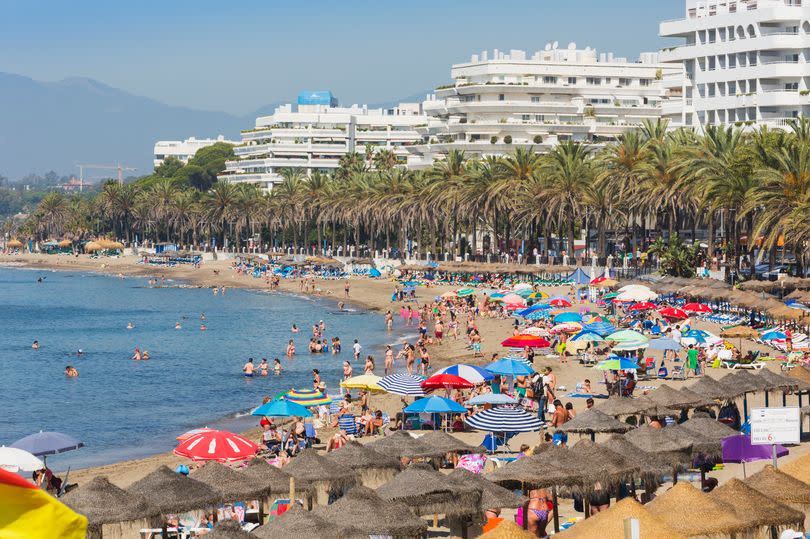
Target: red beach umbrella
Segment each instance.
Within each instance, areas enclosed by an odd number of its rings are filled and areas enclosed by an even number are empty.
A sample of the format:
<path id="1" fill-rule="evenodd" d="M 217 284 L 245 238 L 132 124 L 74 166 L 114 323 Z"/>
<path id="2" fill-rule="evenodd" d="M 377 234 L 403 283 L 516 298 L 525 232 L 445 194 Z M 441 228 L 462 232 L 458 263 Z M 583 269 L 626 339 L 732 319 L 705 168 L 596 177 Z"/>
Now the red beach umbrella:
<path id="1" fill-rule="evenodd" d="M 688 303 L 683 306 L 683 311 L 687 312 L 696 313 L 711 313 L 712 309 L 708 305 L 700 303 Z"/>
<path id="2" fill-rule="evenodd" d="M 475 385 L 465 379 L 455 375 L 444 373 L 431 376 L 425 380 L 420 384 L 423 389 L 439 389 L 452 388 L 456 389 L 467 388 L 471 388 Z"/>
<path id="3" fill-rule="evenodd" d="M 572 306 L 571 302 L 566 299 L 562 298 L 556 298 L 549 301 L 549 304 L 556 307 L 570 307 Z"/>
<path id="4" fill-rule="evenodd" d="M 643 302 L 636 303 L 630 306 L 627 310 L 634 311 L 638 311 L 653 310 L 657 308 L 657 306 L 650 302 L 647 301 Z"/>
<path id="5" fill-rule="evenodd" d="M 210 432 L 215 430 L 208 427 L 199 428 L 193 429 L 182 434 L 175 439 L 181 442 L 195 435 L 200 434 L 206 432 Z"/>
<path id="6" fill-rule="evenodd" d="M 225 431 L 212 430 L 196 434 L 186 439 L 175 448 L 174 454 L 197 461 L 212 460 L 224 463 L 249 460 L 258 452 L 259 446 L 240 435 Z"/>
<path id="7" fill-rule="evenodd" d="M 523 334 L 521 335 L 513 336 L 501 342 L 501 346 L 512 348 L 522 348 L 526 347 L 535 348 L 544 348 L 552 346 L 549 341 L 541 337 L 528 334 Z"/>
<path id="8" fill-rule="evenodd" d="M 683 310 L 676 308 L 671 307 L 660 310 L 659 313 L 666 318 L 679 319 L 685 319 L 690 316 Z"/>
<path id="9" fill-rule="evenodd" d="M 604 276 L 603 276 L 592 279 L 590 282 L 590 284 L 599 284 L 607 280 L 608 278 Z"/>

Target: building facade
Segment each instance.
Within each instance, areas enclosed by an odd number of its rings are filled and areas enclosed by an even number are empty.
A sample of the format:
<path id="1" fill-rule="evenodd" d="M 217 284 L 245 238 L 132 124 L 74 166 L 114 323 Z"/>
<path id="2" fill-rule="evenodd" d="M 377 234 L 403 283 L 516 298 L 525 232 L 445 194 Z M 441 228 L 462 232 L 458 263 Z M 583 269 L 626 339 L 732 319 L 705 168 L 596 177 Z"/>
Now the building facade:
<path id="1" fill-rule="evenodd" d="M 218 178 L 232 182 L 250 182 L 268 190 L 282 180 L 281 171 L 285 169 L 297 169 L 308 175 L 316 170 L 328 172 L 338 168 L 341 157 L 353 151 L 365 156 L 368 150 L 388 149 L 395 155 L 398 163 L 405 164 L 409 153 L 404 148 L 420 141 L 421 137 L 415 127 L 427 123 L 419 103 L 402 103 L 391 109 L 370 109 L 366 106 L 339 107 L 335 97 L 329 92 L 316 92 L 303 92 L 298 96 L 296 109 L 291 103 L 278 107 L 272 115 L 257 118 L 253 129 L 242 131 L 242 142 L 234 149 L 237 159 L 226 163 L 226 169 Z"/>
<path id="2" fill-rule="evenodd" d="M 659 27 L 661 37 L 682 38 L 686 41 L 681 45 L 660 51 L 661 60 L 681 67 L 680 73 L 664 78 L 665 86 L 675 95 L 680 94 L 683 99 L 671 101 L 665 108 L 665 112 L 675 125 L 693 126 L 697 129 L 706 124 L 731 124 L 741 126 L 759 124 L 783 128 L 789 120 L 809 113 L 810 105 L 810 2 L 799 0 L 685 0 L 685 18 L 662 22 Z"/>
<path id="3" fill-rule="evenodd" d="M 428 125 L 420 129 L 424 144 L 409 148 L 413 154 L 410 162 L 415 165 L 428 165 L 438 156 L 452 149 L 462 150 L 472 155 L 503 154 L 522 146 L 546 152 L 560 141 L 569 140 L 595 145 L 617 139 L 622 133 L 635 128 L 645 120 L 655 120 L 662 115 L 662 103 L 666 98 L 661 79 L 681 72 L 677 66 L 658 63 L 658 53 L 643 53 L 638 61 L 633 62 L 588 48 L 578 49 L 573 42 L 561 50 L 556 42 L 529 56 L 522 50 L 484 52 L 472 55 L 469 62 L 453 65 L 451 69 L 452 84 L 438 87 L 423 105 Z"/>
<path id="4" fill-rule="evenodd" d="M 159 141 L 155 143 L 154 150 L 154 167 L 160 166 L 167 157 L 175 157 L 185 164 L 194 156 L 199 149 L 210 146 L 218 142 L 222 142 L 230 144 L 238 144 L 237 142 L 226 140 L 223 135 L 219 135 L 216 139 L 199 139 L 192 137 L 182 141 Z"/>

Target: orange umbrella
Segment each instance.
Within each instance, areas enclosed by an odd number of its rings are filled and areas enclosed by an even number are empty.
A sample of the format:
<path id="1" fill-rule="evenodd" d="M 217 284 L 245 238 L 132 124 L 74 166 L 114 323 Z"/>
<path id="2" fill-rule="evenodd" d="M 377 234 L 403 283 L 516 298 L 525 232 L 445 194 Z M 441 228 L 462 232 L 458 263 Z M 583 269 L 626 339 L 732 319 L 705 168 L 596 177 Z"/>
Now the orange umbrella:
<path id="1" fill-rule="evenodd" d="M 522 335 L 512 336 L 501 343 L 503 347 L 518 348 L 522 348 L 526 347 L 535 348 L 545 348 L 550 346 L 550 342 L 547 340 L 538 336 L 524 334 Z"/>

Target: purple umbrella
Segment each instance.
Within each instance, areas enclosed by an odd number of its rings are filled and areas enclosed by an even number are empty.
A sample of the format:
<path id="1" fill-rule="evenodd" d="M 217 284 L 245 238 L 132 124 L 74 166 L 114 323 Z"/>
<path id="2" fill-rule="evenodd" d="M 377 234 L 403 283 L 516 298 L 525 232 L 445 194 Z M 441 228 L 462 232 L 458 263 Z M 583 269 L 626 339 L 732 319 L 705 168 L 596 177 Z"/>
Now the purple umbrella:
<path id="1" fill-rule="evenodd" d="M 40 431 L 40 432 L 25 437 L 11 444 L 10 447 L 26 450 L 36 456 L 42 456 L 61 453 L 81 448 L 84 444 L 70 436 L 59 432 Z"/>
<path id="2" fill-rule="evenodd" d="M 771 445 L 752 445 L 749 435 L 741 434 L 727 437 L 722 440 L 722 457 L 724 462 L 744 463 L 759 460 L 765 460 L 773 458 Z M 777 457 L 781 457 L 785 456 L 789 453 L 788 449 L 780 445 L 776 445 L 776 453 Z"/>

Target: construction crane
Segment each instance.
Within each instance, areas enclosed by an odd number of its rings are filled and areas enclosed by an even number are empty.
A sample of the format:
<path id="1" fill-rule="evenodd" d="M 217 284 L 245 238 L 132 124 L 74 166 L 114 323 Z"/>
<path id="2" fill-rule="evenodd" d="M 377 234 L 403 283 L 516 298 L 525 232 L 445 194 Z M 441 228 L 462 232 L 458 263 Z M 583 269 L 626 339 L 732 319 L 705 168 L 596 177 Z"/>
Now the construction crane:
<path id="1" fill-rule="evenodd" d="M 116 165 L 108 165 L 86 164 L 79 164 L 75 165 L 80 169 L 80 191 L 83 191 L 84 175 L 84 169 L 96 169 L 117 170 L 117 179 L 119 184 L 123 184 L 123 171 L 136 171 L 136 168 L 122 166 L 120 162 Z"/>

